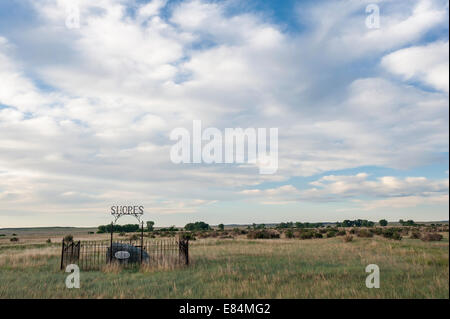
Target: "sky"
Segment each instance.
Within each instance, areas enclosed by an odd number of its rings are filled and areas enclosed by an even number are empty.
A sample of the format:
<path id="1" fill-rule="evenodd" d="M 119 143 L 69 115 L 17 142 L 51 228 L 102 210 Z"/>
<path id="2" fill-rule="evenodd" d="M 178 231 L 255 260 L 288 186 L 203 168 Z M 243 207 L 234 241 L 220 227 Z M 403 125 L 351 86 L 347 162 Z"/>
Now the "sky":
<path id="1" fill-rule="evenodd" d="M 111 222 L 110 207 L 114 205 L 141 205 L 145 207 L 144 220 L 154 220 L 156 226 L 182 225 L 200 220 L 211 224 L 340 221 L 345 219 L 441 221 L 449 219 L 449 95 L 449 2 L 439 0 L 397 1 L 306 1 L 106 0 L 12 0 L 0 2 L 0 227 L 75 226 L 94 226 Z M 203 128 L 278 128 L 278 169 L 275 174 L 261 175 L 255 165 L 221 164 L 175 164 L 170 159 L 171 131 L 179 127 L 191 130 L 194 120 L 201 120 Z M 366 7 L 374 3 L 379 10 L 379 26 L 368 28 Z M 79 13 L 79 25 L 74 25 L 70 17 L 75 7 Z M 124 217 L 120 223 L 135 222 L 131 217 Z"/>

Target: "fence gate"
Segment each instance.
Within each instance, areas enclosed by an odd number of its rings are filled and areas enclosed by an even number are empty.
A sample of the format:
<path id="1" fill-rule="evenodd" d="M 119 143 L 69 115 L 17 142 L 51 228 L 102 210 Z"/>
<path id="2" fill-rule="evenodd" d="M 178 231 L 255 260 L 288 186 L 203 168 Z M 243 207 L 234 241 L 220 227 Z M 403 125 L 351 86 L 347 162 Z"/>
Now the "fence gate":
<path id="1" fill-rule="evenodd" d="M 77 264 L 80 258 L 80 241 L 76 242 L 65 242 L 63 238 L 62 244 L 61 261 L 61 270 L 66 266 L 73 263 Z"/>

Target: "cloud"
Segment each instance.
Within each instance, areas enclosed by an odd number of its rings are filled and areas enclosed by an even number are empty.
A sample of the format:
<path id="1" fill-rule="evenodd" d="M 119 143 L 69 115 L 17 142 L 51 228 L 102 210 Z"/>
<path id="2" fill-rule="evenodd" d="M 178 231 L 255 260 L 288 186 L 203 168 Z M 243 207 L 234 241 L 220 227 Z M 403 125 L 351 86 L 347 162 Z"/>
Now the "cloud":
<path id="1" fill-rule="evenodd" d="M 396 208 L 394 209 L 402 208 L 406 208 L 415 207 L 421 205 L 447 205 L 448 207 L 449 199 L 448 193 L 447 195 L 437 195 L 428 197 L 418 196 L 409 196 L 376 200 L 364 202 L 362 204 L 362 209 L 367 210 L 373 210 L 381 208 Z"/>
<path id="2" fill-rule="evenodd" d="M 381 65 L 390 72 L 401 77 L 404 80 L 412 80 L 421 82 L 437 90 L 449 93 L 449 42 L 438 41 L 422 46 L 416 46 L 398 50 L 382 58 Z"/>
<path id="3" fill-rule="evenodd" d="M 299 189 L 291 185 L 286 185 L 275 188 L 262 190 L 258 189 L 247 189 L 239 192 L 239 194 L 266 204 L 282 204 L 300 202 L 326 202 L 351 201 L 358 204 L 365 209 L 373 209 L 383 207 L 388 207 L 391 203 L 393 208 L 402 207 L 414 207 L 421 204 L 439 203 L 443 204 L 448 197 L 449 182 L 448 179 L 438 180 L 430 180 L 424 177 L 412 177 L 400 178 L 392 176 L 384 176 L 373 179 L 369 179 L 369 174 L 365 173 L 359 173 L 355 175 L 326 175 L 317 180 L 310 182 L 310 188 L 303 189 Z"/>
<path id="4" fill-rule="evenodd" d="M 377 178 L 374 180 L 368 180 L 369 175 L 365 173 L 360 173 L 356 175 L 345 176 L 331 175 L 325 176 L 315 181 L 310 183 L 314 188 L 302 192 L 302 197 L 311 199 L 331 196 L 335 198 L 341 198 L 343 199 L 351 197 L 367 196 L 372 197 L 394 197 L 421 196 L 425 197 L 431 194 L 448 192 L 449 183 L 447 179 L 435 181 L 422 177 L 407 177 L 402 179 L 392 176 L 385 176 Z"/>
<path id="5" fill-rule="evenodd" d="M 380 2 L 382 12 L 381 29 L 373 30 L 365 28 L 365 4 L 359 1 L 312 3 L 300 3 L 296 12 L 304 27 L 295 32 L 272 20 L 263 12 L 233 10 L 233 2 L 186 1 L 173 3 L 159 0 L 143 3 L 130 0 L 79 0 L 80 29 L 68 29 L 65 25 L 67 0 L 30 2 L 35 19 L 21 29 L 21 36 L 7 30 L 0 30 L 0 101 L 0 170 L 5 176 L 0 188 L 0 210 L 42 213 L 47 209 L 63 212 L 75 209 L 103 216 L 105 208 L 118 198 L 144 203 L 160 213 L 195 211 L 203 207 L 196 200 L 218 204 L 234 200 L 237 193 L 242 201 L 260 193 L 268 203 L 291 203 L 300 200 L 333 200 L 361 196 L 390 196 L 380 190 L 383 182 L 352 176 L 353 180 L 318 180 L 314 190 L 298 190 L 288 183 L 290 179 L 363 166 L 376 166 L 404 169 L 436 164 L 448 150 L 448 82 L 442 80 L 440 65 L 445 62 L 443 55 L 448 48 L 448 38 L 428 43 L 426 34 L 444 29 L 449 11 L 441 1 Z M 260 176 L 257 167 L 232 165 L 175 165 L 170 162 L 170 130 L 179 127 L 192 128 L 192 120 L 200 119 L 205 127 L 279 128 L 279 169 L 276 175 Z M 425 187 L 424 183 L 399 179 L 400 188 L 389 188 L 396 195 L 425 197 L 413 187 Z M 383 68 L 407 81 L 399 82 L 379 70 L 380 60 Z M 431 92 L 411 81 L 420 81 L 438 90 Z M 265 183 L 279 182 L 281 187 L 267 190 Z"/>

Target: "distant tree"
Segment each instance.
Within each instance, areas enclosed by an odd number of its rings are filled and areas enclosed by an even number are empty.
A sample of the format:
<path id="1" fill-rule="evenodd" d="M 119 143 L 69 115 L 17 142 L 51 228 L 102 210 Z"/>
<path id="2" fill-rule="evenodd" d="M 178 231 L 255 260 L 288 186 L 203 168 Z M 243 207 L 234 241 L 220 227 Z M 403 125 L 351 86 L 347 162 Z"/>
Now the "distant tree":
<path id="1" fill-rule="evenodd" d="M 219 224 L 218 226 L 219 230 L 223 231 L 224 229 L 224 224 Z"/>
<path id="2" fill-rule="evenodd" d="M 381 219 L 379 222 L 380 226 L 384 226 L 383 227 L 388 225 L 388 221 L 384 219 Z"/>
<path id="3" fill-rule="evenodd" d="M 294 238 L 294 232 L 293 234 L 292 230 L 288 230 L 285 234 L 286 238 Z"/>
<path id="4" fill-rule="evenodd" d="M 200 221 L 201 222 L 189 223 L 184 226 L 185 230 L 192 231 L 209 230 L 210 228 L 209 224 L 208 224 L 204 222 Z"/>
<path id="5" fill-rule="evenodd" d="M 154 230 L 154 226 L 155 222 L 153 221 L 147 221 L 147 231 L 151 232 L 152 231 Z"/>
<path id="6" fill-rule="evenodd" d="M 409 220 L 405 221 L 402 219 L 400 219 L 399 222 L 402 226 L 417 226 L 417 225 L 413 220 Z"/>
<path id="7" fill-rule="evenodd" d="M 345 220 L 342 222 L 342 226 L 345 227 L 352 227 L 354 224 L 353 225 L 352 221 L 349 220 Z"/>
<path id="8" fill-rule="evenodd" d="M 64 241 L 67 242 L 72 242 L 73 240 L 73 235 L 69 234 L 68 236 L 67 234 L 64 238 Z"/>
<path id="9" fill-rule="evenodd" d="M 139 231 L 140 227 L 139 224 L 128 224 L 124 225 L 114 225 L 112 226 L 113 232 L 135 232 Z M 109 225 L 102 225 L 98 226 L 98 230 L 97 233 L 110 233 L 111 231 L 111 224 L 107 224 Z"/>

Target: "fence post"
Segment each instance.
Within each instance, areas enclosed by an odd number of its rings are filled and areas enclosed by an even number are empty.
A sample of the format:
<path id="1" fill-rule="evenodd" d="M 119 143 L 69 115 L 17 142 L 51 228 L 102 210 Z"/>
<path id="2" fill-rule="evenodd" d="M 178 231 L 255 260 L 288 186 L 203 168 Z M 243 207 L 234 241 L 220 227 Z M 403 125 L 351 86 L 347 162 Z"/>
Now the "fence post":
<path id="1" fill-rule="evenodd" d="M 189 265 L 189 240 L 185 239 L 180 239 L 179 242 L 179 253 L 180 259 L 183 258 L 184 258 L 185 265 Z"/>
<path id="2" fill-rule="evenodd" d="M 65 243 L 64 242 L 64 237 L 62 240 L 62 248 L 61 257 L 61 261 L 60 270 L 64 269 L 63 268 L 64 262 L 64 247 Z"/>
<path id="3" fill-rule="evenodd" d="M 81 241 L 78 241 L 78 249 L 77 253 L 78 253 L 77 257 L 77 261 L 79 264 L 80 255 L 81 245 Z"/>
<path id="4" fill-rule="evenodd" d="M 112 260 L 113 244 L 113 221 L 111 224 L 111 229 L 110 244 L 110 257 L 109 255 L 110 259 L 109 261 L 111 264 Z"/>
<path id="5" fill-rule="evenodd" d="M 71 249 L 70 258 L 70 263 L 73 263 L 74 255 L 74 242 L 72 241 L 70 245 Z"/>
<path id="6" fill-rule="evenodd" d="M 189 239 L 187 239 L 185 245 L 185 264 L 188 265 L 189 265 Z"/>
<path id="7" fill-rule="evenodd" d="M 141 243 L 140 258 L 140 262 L 142 265 L 143 257 L 143 251 L 144 247 L 143 243 L 144 229 L 144 223 L 142 220 L 141 225 Z"/>

